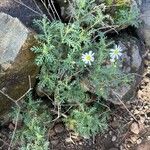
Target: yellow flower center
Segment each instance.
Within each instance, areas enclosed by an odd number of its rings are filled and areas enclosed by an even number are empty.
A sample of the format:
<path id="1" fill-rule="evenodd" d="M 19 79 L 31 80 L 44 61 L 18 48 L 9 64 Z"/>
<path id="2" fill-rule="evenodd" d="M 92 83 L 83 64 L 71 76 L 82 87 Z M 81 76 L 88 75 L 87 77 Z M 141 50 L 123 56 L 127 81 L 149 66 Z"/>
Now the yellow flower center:
<path id="1" fill-rule="evenodd" d="M 91 59 L 91 56 L 89 55 L 88 55 L 84 58 L 88 61 L 92 60 Z"/>
<path id="2" fill-rule="evenodd" d="M 115 48 L 114 53 L 116 56 L 119 52 L 119 50 L 117 49 L 116 50 Z"/>

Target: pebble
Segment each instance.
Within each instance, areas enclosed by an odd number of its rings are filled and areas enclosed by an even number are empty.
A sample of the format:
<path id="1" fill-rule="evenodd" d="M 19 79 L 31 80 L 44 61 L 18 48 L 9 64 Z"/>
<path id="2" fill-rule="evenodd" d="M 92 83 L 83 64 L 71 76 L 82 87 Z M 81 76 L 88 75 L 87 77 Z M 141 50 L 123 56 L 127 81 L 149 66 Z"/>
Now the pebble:
<path id="1" fill-rule="evenodd" d="M 117 148 L 111 148 L 108 150 L 120 150 Z"/>
<path id="2" fill-rule="evenodd" d="M 135 149 L 138 150 L 149 150 L 150 146 L 150 142 L 149 141 L 139 144 L 137 148 Z"/>
<path id="3" fill-rule="evenodd" d="M 143 123 L 145 122 L 145 117 L 141 117 L 140 115 L 140 122 Z"/>
<path id="4" fill-rule="evenodd" d="M 113 143 L 115 140 L 116 142 L 117 137 L 114 135 L 112 138 Z"/>
<path id="5" fill-rule="evenodd" d="M 57 139 L 53 140 L 50 141 L 52 145 L 57 145 L 59 142 L 59 140 Z"/>
<path id="6" fill-rule="evenodd" d="M 112 135 L 112 131 L 109 131 L 109 135 Z"/>
<path id="7" fill-rule="evenodd" d="M 107 134 L 105 134 L 104 137 L 107 138 Z"/>
<path id="8" fill-rule="evenodd" d="M 54 127 L 54 131 L 57 133 L 61 133 L 64 132 L 65 129 L 63 124 L 59 123 L 60 124 L 56 124 Z"/>
<path id="9" fill-rule="evenodd" d="M 148 109 L 148 106 L 144 106 L 145 109 Z"/>
<path id="10" fill-rule="evenodd" d="M 138 138 L 138 136 L 131 136 L 131 140 L 134 142 L 136 142 Z"/>
<path id="11" fill-rule="evenodd" d="M 138 139 L 136 142 L 138 145 L 142 143 L 142 139 Z"/>
<path id="12" fill-rule="evenodd" d="M 55 131 L 52 129 L 50 130 L 49 131 L 49 136 L 51 137 L 55 135 Z"/>
<path id="13" fill-rule="evenodd" d="M 135 122 L 133 122 L 130 127 L 131 132 L 133 132 L 135 134 L 139 134 L 140 130 L 139 132 L 139 127 L 137 123 Z"/>
<path id="14" fill-rule="evenodd" d="M 150 140 L 150 136 L 147 136 L 147 140 Z"/>
<path id="15" fill-rule="evenodd" d="M 140 113 L 139 112 L 137 109 L 136 109 L 134 112 L 135 115 Z"/>

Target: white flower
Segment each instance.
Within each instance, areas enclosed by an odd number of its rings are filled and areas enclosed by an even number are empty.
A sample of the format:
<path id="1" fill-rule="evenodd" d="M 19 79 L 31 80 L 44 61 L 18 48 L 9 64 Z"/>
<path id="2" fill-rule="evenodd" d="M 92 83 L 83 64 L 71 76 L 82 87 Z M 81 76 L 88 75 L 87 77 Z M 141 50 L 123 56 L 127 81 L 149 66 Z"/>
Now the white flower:
<path id="1" fill-rule="evenodd" d="M 82 54 L 82 59 L 85 64 L 87 64 L 91 65 L 91 62 L 95 61 L 94 60 L 94 53 L 91 52 L 93 51 L 89 51 L 89 53 Z"/>
<path id="2" fill-rule="evenodd" d="M 111 62 L 115 62 L 116 59 L 120 59 L 118 58 L 121 57 L 122 53 L 122 48 L 118 45 L 119 46 L 115 45 L 115 48 L 110 50 L 111 51 L 110 54 L 111 59 L 110 60 Z"/>

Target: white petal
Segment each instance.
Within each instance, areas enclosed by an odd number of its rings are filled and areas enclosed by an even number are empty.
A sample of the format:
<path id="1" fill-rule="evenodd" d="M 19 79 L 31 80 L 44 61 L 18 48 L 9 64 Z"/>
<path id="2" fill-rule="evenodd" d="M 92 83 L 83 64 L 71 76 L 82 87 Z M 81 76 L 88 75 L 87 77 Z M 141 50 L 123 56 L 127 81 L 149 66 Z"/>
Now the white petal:
<path id="1" fill-rule="evenodd" d="M 91 61 L 93 62 L 94 61 L 94 57 L 91 57 Z"/>
<path id="2" fill-rule="evenodd" d="M 119 47 L 115 44 L 114 48 L 115 46 L 115 50 L 116 49 Z"/>
<path id="3" fill-rule="evenodd" d="M 84 61 L 86 65 L 87 64 L 90 63 L 88 61 Z"/>
<path id="4" fill-rule="evenodd" d="M 120 56 L 116 55 L 116 59 L 119 59 L 119 57 Z"/>
<path id="5" fill-rule="evenodd" d="M 118 45 L 118 48 L 121 53 L 122 51 L 122 49 L 120 45 Z"/>
<path id="6" fill-rule="evenodd" d="M 89 55 L 92 55 L 92 51 L 89 51 Z"/>
<path id="7" fill-rule="evenodd" d="M 89 62 L 88 62 L 90 66 L 91 64 L 90 60 Z"/>
<path id="8" fill-rule="evenodd" d="M 110 49 L 111 52 L 114 52 L 115 49 Z"/>
<path id="9" fill-rule="evenodd" d="M 120 56 L 122 56 L 122 53 L 117 54 Z"/>
<path id="10" fill-rule="evenodd" d="M 93 52 L 91 56 L 94 56 L 95 52 L 94 54 Z"/>

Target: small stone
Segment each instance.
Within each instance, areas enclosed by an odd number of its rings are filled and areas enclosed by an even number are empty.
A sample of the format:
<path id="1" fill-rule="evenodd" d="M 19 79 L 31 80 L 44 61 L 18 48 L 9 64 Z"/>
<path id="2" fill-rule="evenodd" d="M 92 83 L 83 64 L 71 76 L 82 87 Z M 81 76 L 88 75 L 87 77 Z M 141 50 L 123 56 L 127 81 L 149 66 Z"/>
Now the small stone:
<path id="1" fill-rule="evenodd" d="M 54 130 L 56 133 L 60 133 L 64 132 L 64 128 L 65 129 L 63 124 L 59 123 L 60 124 L 56 124 L 54 128 Z"/>
<path id="2" fill-rule="evenodd" d="M 109 135 L 112 135 L 112 131 L 109 131 Z"/>
<path id="3" fill-rule="evenodd" d="M 80 145 L 83 145 L 83 143 L 81 142 L 77 143 Z"/>
<path id="4" fill-rule="evenodd" d="M 137 148 L 135 149 L 138 150 L 149 150 L 150 146 L 150 141 L 149 141 L 139 144 Z"/>
<path id="5" fill-rule="evenodd" d="M 134 143 L 137 141 L 138 137 L 139 136 L 131 136 L 130 138 L 133 142 Z"/>
<path id="6" fill-rule="evenodd" d="M 139 114 L 139 110 L 136 109 L 134 112 L 135 116 L 137 114 Z"/>
<path id="7" fill-rule="evenodd" d="M 57 145 L 59 142 L 59 140 L 57 139 L 53 140 L 50 141 L 52 145 Z"/>
<path id="8" fill-rule="evenodd" d="M 113 128 L 117 128 L 119 124 L 120 123 L 116 120 L 112 122 L 111 125 Z"/>
<path id="9" fill-rule="evenodd" d="M 131 116 L 130 120 L 133 121 L 134 120 Z"/>
<path id="10" fill-rule="evenodd" d="M 140 130 L 139 132 L 139 127 L 137 123 L 135 122 L 133 122 L 130 127 L 131 132 L 133 132 L 135 134 L 139 134 Z"/>
<path id="11" fill-rule="evenodd" d="M 117 137 L 114 135 L 112 138 L 113 143 L 115 140 L 116 142 Z"/>
<path id="12" fill-rule="evenodd" d="M 143 123 L 145 122 L 145 117 L 141 117 L 140 115 L 140 122 Z"/>
<path id="13" fill-rule="evenodd" d="M 138 139 L 136 142 L 138 145 L 142 143 L 142 139 Z"/>
<path id="14" fill-rule="evenodd" d="M 118 148 L 111 148 L 108 150 L 118 150 Z"/>
<path id="15" fill-rule="evenodd" d="M 49 132 L 49 136 L 51 137 L 55 135 L 56 134 L 54 130 L 52 128 Z"/>
<path id="16" fill-rule="evenodd" d="M 147 136 L 147 140 L 150 140 L 150 136 Z"/>
<path id="17" fill-rule="evenodd" d="M 15 126 L 14 124 L 10 123 L 9 126 L 8 126 L 11 131 L 14 130 Z"/>

